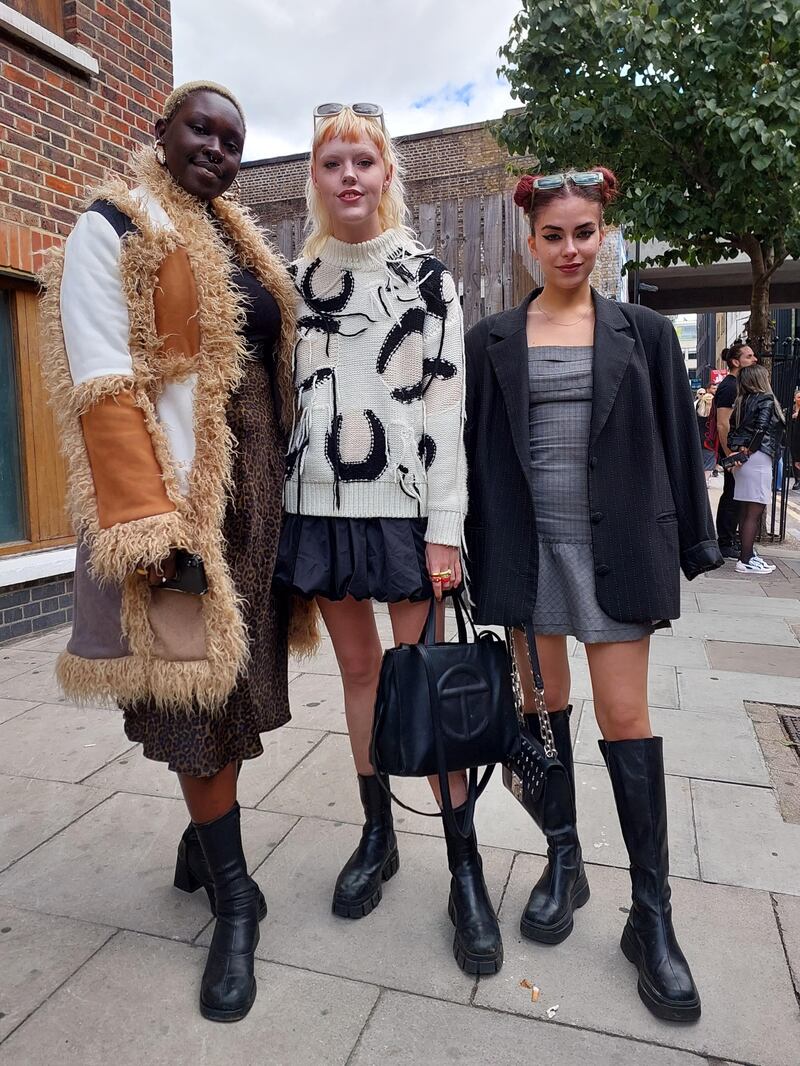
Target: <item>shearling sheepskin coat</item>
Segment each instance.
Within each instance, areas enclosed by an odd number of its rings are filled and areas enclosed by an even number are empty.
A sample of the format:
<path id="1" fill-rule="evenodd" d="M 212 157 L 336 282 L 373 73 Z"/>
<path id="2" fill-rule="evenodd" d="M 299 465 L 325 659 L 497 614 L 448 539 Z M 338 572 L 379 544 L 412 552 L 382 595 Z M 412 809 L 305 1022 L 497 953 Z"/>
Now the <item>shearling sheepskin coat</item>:
<path id="1" fill-rule="evenodd" d="M 148 698 L 169 709 L 220 708 L 247 666 L 248 642 L 232 576 L 226 563 L 222 527 L 230 486 L 231 457 L 235 442 L 226 421 L 226 406 L 241 380 L 248 353 L 240 335 L 244 316 L 240 290 L 229 283 L 233 258 L 253 272 L 279 304 L 282 333 L 274 355 L 274 377 L 283 430 L 288 433 L 293 418 L 292 353 L 295 331 L 294 293 L 282 259 L 269 248 L 248 213 L 231 199 L 219 198 L 208 208 L 180 188 L 149 152 L 135 157 L 136 189 L 117 179 L 94 191 L 92 201 L 111 204 L 131 220 L 132 228 L 120 237 L 97 211 L 87 211 L 46 271 L 43 310 L 46 336 L 45 373 L 59 420 L 69 473 L 68 504 L 79 540 L 73 639 L 58 664 L 58 678 L 66 694 L 78 701 L 109 698 L 125 703 Z M 201 598 L 151 589 L 135 568 L 160 562 L 174 545 L 202 555 L 210 590 Z M 293 648 L 306 651 L 312 642 L 311 614 L 298 602 Z"/>

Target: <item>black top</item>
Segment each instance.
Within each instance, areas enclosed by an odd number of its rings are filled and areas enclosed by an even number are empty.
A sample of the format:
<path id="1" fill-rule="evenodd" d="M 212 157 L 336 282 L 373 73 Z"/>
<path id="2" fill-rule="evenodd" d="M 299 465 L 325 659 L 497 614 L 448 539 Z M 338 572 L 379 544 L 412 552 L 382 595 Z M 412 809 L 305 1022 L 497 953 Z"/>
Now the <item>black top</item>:
<path id="1" fill-rule="evenodd" d="M 604 611 L 619 622 L 644 622 L 680 616 L 680 568 L 689 579 L 722 565 L 710 511 L 693 400 L 678 339 L 669 321 L 645 306 L 611 302 L 595 293 L 594 384 L 587 464 L 596 597 Z M 530 459 L 528 357 L 525 316 L 535 290 L 518 307 L 482 320 L 466 336 L 467 380 L 466 442 L 469 508 L 465 524 L 470 590 L 479 623 L 521 625 L 533 618 L 538 579 L 538 539 Z"/>
<path id="2" fill-rule="evenodd" d="M 273 360 L 274 348 L 279 336 L 281 327 L 281 317 L 279 308 L 272 294 L 263 286 L 254 273 L 247 268 L 234 263 L 231 281 L 243 293 L 245 299 L 246 319 L 243 332 L 247 344 L 253 353 L 264 360 L 271 374 L 274 367 Z"/>
<path id="3" fill-rule="evenodd" d="M 718 410 L 724 408 L 733 408 L 737 397 L 738 385 L 737 377 L 730 373 L 719 383 L 715 397 L 716 406 Z"/>

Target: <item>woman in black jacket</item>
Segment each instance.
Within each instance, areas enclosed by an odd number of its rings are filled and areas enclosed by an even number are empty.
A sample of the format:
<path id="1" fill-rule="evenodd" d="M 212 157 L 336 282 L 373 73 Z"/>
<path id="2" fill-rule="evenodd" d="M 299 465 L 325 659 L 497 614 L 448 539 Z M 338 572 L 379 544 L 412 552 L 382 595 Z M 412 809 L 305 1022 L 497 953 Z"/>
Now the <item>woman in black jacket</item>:
<path id="1" fill-rule="evenodd" d="M 570 678 L 566 639 L 570 633 L 585 643 L 604 755 L 631 864 L 633 905 L 622 939 L 623 952 L 638 967 L 640 996 L 654 1013 L 674 1020 L 693 1020 L 700 1015 L 700 998 L 671 924 L 662 740 L 651 735 L 647 699 L 649 637 L 654 628 L 680 615 L 680 568 L 690 579 L 722 564 L 708 503 L 694 409 L 681 349 L 670 322 L 647 308 L 602 299 L 588 282 L 603 238 L 603 206 L 614 196 L 618 182 L 607 169 L 521 179 L 514 197 L 531 222 L 530 249 L 541 265 L 545 283 L 514 309 L 484 319 L 467 334 L 467 442 L 470 504 L 465 529 L 471 592 L 479 622 L 513 627 L 527 709 L 533 710 L 533 686 L 521 628 L 532 623 L 558 752 L 574 783 L 568 707 Z M 575 829 L 548 838 L 548 862 L 521 919 L 521 932 L 546 944 L 562 941 L 572 929 L 574 908 L 584 905 L 590 893 Z M 538 718 L 529 714 L 530 728 L 538 734 Z"/>
<path id="2" fill-rule="evenodd" d="M 773 460 L 780 451 L 785 427 L 785 417 L 772 390 L 768 371 L 761 364 L 743 368 L 739 375 L 737 397 L 732 416 L 732 429 L 728 439 L 729 450 L 743 455 L 744 462 L 734 465 L 735 486 L 734 499 L 740 503 L 740 529 L 741 551 L 735 568 L 738 573 L 768 574 L 774 571 L 776 567 L 752 552 L 765 508 L 772 498 Z"/>

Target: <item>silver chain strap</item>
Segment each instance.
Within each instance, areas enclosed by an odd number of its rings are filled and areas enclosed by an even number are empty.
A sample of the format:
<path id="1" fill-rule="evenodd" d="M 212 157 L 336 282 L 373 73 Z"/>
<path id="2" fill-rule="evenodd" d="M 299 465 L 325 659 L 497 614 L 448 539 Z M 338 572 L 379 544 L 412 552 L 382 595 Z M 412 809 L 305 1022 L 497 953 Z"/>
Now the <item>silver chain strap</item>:
<path id="1" fill-rule="evenodd" d="M 535 709 L 539 719 L 541 736 L 543 740 L 544 751 L 548 758 L 557 758 L 557 752 L 548 711 L 546 707 L 543 689 L 538 687 L 535 680 L 536 675 L 530 657 L 530 650 L 526 638 L 524 642 L 534 688 L 534 697 Z M 515 651 L 513 636 L 514 630 L 506 626 L 506 638 L 511 661 L 511 677 L 517 715 L 521 726 L 525 726 L 524 698 Z"/>

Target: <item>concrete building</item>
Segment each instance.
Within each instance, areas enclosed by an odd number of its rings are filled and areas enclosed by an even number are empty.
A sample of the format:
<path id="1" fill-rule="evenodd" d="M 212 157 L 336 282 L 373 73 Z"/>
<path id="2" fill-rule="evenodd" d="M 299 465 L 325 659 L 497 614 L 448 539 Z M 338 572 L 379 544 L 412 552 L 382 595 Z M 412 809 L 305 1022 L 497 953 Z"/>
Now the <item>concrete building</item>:
<path id="1" fill-rule="evenodd" d="M 150 140 L 155 113 L 172 87 L 172 48 L 169 0 L 73 0 L 0 3 L 0 127 L 4 147 L 0 159 L 0 641 L 67 621 L 70 612 L 74 538 L 64 511 L 64 470 L 39 371 L 36 273 L 47 250 L 62 241 L 76 219 L 87 188 L 111 168 L 122 173 L 133 145 Z"/>

